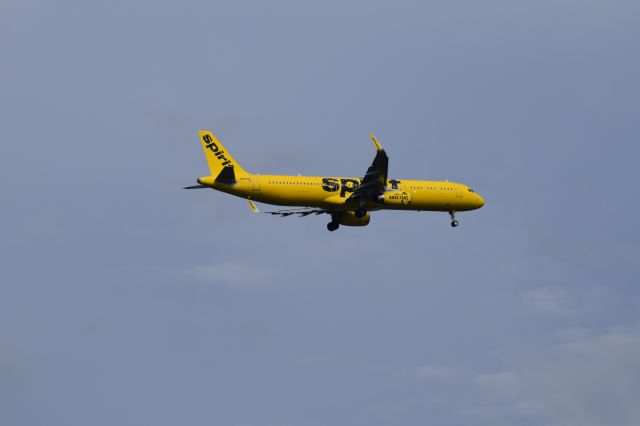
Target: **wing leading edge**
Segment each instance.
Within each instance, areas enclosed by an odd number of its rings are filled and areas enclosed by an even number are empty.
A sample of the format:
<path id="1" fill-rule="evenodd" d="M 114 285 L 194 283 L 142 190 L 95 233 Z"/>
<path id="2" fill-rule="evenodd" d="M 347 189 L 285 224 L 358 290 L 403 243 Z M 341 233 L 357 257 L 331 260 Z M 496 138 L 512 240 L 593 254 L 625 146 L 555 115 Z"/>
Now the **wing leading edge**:
<path id="1" fill-rule="evenodd" d="M 388 157 L 385 151 L 376 139 L 372 132 L 370 136 L 376 149 L 376 155 L 371 165 L 367 170 L 361 184 L 356 189 L 347 201 L 354 201 L 358 200 L 362 201 L 373 200 L 384 193 L 387 184 L 388 170 Z"/>

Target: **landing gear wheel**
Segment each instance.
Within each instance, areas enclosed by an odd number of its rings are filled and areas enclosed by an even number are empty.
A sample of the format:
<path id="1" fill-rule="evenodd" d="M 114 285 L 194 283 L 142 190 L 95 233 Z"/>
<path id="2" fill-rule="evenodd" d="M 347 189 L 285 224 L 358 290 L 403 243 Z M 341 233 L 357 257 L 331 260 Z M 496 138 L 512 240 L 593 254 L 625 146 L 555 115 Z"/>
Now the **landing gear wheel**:
<path id="1" fill-rule="evenodd" d="M 367 213 L 367 210 L 363 207 L 361 207 L 354 211 L 354 213 L 356 218 L 360 219 L 364 217 Z"/>
<path id="2" fill-rule="evenodd" d="M 327 223 L 327 229 L 332 232 L 338 229 L 339 227 L 339 223 L 337 222 L 332 222 L 334 221 Z"/>
<path id="3" fill-rule="evenodd" d="M 458 222 L 455 218 L 455 212 L 454 210 L 450 210 L 449 213 L 450 216 L 452 221 L 451 220 L 451 225 L 452 227 L 456 227 L 458 226 Z"/>

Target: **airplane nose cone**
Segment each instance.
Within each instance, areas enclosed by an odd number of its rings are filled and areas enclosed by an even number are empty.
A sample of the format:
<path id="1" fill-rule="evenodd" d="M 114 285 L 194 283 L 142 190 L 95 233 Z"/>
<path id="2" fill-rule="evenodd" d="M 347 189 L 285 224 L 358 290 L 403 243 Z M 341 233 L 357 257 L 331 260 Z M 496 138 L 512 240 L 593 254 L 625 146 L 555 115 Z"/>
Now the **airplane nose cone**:
<path id="1" fill-rule="evenodd" d="M 477 195 L 477 199 L 478 207 L 479 208 L 483 207 L 485 203 L 484 199 L 479 195 Z"/>

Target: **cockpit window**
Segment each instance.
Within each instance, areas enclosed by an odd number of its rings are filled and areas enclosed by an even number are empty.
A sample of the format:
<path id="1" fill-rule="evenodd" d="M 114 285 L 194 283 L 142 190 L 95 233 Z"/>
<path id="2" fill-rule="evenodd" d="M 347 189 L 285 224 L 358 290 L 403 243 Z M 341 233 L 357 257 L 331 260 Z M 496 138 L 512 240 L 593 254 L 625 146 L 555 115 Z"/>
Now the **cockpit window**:
<path id="1" fill-rule="evenodd" d="M 468 188 L 468 192 L 473 193 L 475 192 L 470 188 Z"/>

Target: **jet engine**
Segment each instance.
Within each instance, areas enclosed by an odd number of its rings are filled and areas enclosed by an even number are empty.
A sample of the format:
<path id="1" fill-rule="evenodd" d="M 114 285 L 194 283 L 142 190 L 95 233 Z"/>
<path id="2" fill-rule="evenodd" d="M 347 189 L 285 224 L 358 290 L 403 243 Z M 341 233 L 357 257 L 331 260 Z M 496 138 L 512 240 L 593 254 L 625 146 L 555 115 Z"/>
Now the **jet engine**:
<path id="1" fill-rule="evenodd" d="M 364 226 L 368 225 L 370 221 L 370 216 L 367 212 L 362 218 L 358 218 L 355 216 L 355 212 L 351 211 L 347 211 L 342 214 L 339 223 L 346 226 Z"/>
<path id="2" fill-rule="evenodd" d="M 389 191 L 379 196 L 378 201 L 386 205 L 390 205 L 403 206 L 407 205 L 411 203 L 411 196 L 409 192 L 403 191 Z"/>

